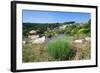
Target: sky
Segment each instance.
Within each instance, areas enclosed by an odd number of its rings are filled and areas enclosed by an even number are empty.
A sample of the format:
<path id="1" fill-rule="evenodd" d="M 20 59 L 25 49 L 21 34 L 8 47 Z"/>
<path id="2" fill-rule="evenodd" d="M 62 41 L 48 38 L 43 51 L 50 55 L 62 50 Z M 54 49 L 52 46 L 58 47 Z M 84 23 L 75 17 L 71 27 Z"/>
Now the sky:
<path id="1" fill-rule="evenodd" d="M 61 23 L 65 22 L 74 21 L 77 23 L 82 23 L 86 22 L 91 18 L 91 14 L 89 13 L 84 13 L 80 12 L 82 13 L 78 12 L 65 12 L 51 11 L 44 11 L 30 10 L 23 10 L 22 13 L 22 19 L 23 23 Z"/>

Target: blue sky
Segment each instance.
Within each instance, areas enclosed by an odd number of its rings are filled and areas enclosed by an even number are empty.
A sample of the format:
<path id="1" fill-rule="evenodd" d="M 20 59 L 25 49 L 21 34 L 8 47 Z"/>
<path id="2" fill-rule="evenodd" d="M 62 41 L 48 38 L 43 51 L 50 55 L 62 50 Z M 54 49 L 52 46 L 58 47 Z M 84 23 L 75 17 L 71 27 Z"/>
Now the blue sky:
<path id="1" fill-rule="evenodd" d="M 65 22 L 74 21 L 78 23 L 82 23 L 86 22 L 91 18 L 91 14 L 89 13 L 84 13 L 80 12 L 82 13 L 76 12 L 61 12 L 47 11 L 43 11 L 29 10 L 23 10 L 22 14 L 23 16 L 23 22 L 25 23 L 29 22 L 30 23 L 57 23 L 57 22 L 61 23 Z"/>

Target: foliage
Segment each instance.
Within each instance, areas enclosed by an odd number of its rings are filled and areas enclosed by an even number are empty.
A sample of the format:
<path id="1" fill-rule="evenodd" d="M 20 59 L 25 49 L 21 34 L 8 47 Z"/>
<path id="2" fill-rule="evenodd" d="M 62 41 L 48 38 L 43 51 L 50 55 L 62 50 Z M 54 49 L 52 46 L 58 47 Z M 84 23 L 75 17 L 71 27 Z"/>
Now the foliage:
<path id="1" fill-rule="evenodd" d="M 37 34 L 43 34 L 46 30 L 47 32 L 48 28 L 51 30 L 61 25 L 62 24 L 56 23 L 49 23 L 51 24 L 47 23 L 23 23 L 23 36 L 28 36 L 29 31 L 34 30 L 38 31 L 37 32 Z"/>
<path id="2" fill-rule="evenodd" d="M 67 59 L 65 60 L 70 59 L 68 58 L 72 55 L 71 52 L 72 54 L 72 49 L 69 41 L 66 40 L 68 39 L 64 36 L 60 36 L 62 37 L 57 37 L 57 38 L 50 41 L 47 45 L 47 47 L 48 53 L 52 56 L 57 60 L 64 60 Z"/>
<path id="3" fill-rule="evenodd" d="M 75 28 L 71 31 L 71 35 L 73 35 L 77 34 L 77 33 L 79 29 L 77 28 Z"/>
<path id="4" fill-rule="evenodd" d="M 37 34 L 42 35 L 44 34 L 50 37 L 55 35 L 56 34 L 60 34 L 64 33 L 68 35 L 73 35 L 71 36 L 78 34 L 90 34 L 91 27 L 90 23 L 91 25 L 91 21 L 90 19 L 87 23 L 81 24 L 81 25 L 74 22 L 70 22 L 58 23 L 23 23 L 23 36 L 28 36 L 29 31 L 34 30 L 38 31 L 37 32 Z M 58 27 L 63 25 L 67 25 L 65 29 L 58 29 L 60 28 Z M 73 24 L 70 24 L 71 23 Z"/>
<path id="5" fill-rule="evenodd" d="M 46 33 L 45 31 L 45 36 L 49 38 L 52 38 L 50 37 L 55 36 L 56 32 L 54 31 L 47 31 Z"/>
<path id="6" fill-rule="evenodd" d="M 79 30 L 78 33 L 82 34 L 86 34 L 90 31 L 87 29 L 83 28 Z"/>
<path id="7" fill-rule="evenodd" d="M 23 23 L 23 36 L 28 36 L 29 31 L 34 30 L 36 30 L 38 35 L 39 34 L 41 34 L 39 35 L 44 34 L 45 31 L 48 31 L 48 29 L 51 30 L 55 29 L 54 28 L 58 29 L 60 27 L 58 26 L 71 24 L 75 23 L 73 20 L 72 22 L 68 22 L 60 23 Z M 60 33 L 60 30 L 59 31 Z M 62 33 L 62 32 L 61 31 L 61 33 Z"/>

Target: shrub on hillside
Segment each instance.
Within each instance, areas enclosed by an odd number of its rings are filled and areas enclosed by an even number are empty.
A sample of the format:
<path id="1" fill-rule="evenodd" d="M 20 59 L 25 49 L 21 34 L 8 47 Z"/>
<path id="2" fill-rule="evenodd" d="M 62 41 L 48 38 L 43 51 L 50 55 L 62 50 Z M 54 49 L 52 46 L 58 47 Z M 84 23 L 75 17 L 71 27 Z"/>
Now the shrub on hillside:
<path id="1" fill-rule="evenodd" d="M 48 43 L 47 46 L 48 53 L 52 56 L 57 60 L 68 60 L 70 57 L 71 56 L 73 55 L 73 50 L 72 50 L 69 40 L 68 42 L 66 37 L 59 37 L 57 38 L 56 38 Z"/>

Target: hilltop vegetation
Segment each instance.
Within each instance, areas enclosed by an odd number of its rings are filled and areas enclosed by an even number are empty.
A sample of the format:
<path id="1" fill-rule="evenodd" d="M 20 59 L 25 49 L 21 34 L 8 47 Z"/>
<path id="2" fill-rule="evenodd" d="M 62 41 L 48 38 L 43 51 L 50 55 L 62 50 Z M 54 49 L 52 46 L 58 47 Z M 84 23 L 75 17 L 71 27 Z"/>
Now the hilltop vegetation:
<path id="1" fill-rule="evenodd" d="M 45 35 L 46 36 L 50 36 L 50 37 L 55 35 L 59 33 L 63 33 L 68 35 L 72 35 L 73 36 L 74 35 L 78 37 L 78 35 L 86 34 L 83 36 L 87 35 L 90 36 L 90 30 L 91 30 L 90 25 L 90 23 L 91 25 L 90 20 L 88 22 L 80 24 L 73 22 L 75 21 L 71 22 L 57 23 L 23 23 L 23 36 L 26 37 L 28 36 L 29 31 L 34 30 L 38 31 L 37 32 L 37 34 L 39 34 L 41 36 Z M 60 25 L 61 27 L 63 25 L 67 25 L 65 29 L 59 29 Z"/>
<path id="2" fill-rule="evenodd" d="M 58 29 L 60 27 L 58 26 L 71 24 L 75 23 L 73 20 L 72 22 L 68 22 L 60 23 L 23 23 L 23 36 L 28 36 L 29 31 L 34 30 L 38 31 L 37 32 L 37 34 L 42 34 L 49 29 L 49 30 L 53 30 L 54 28 Z"/>

